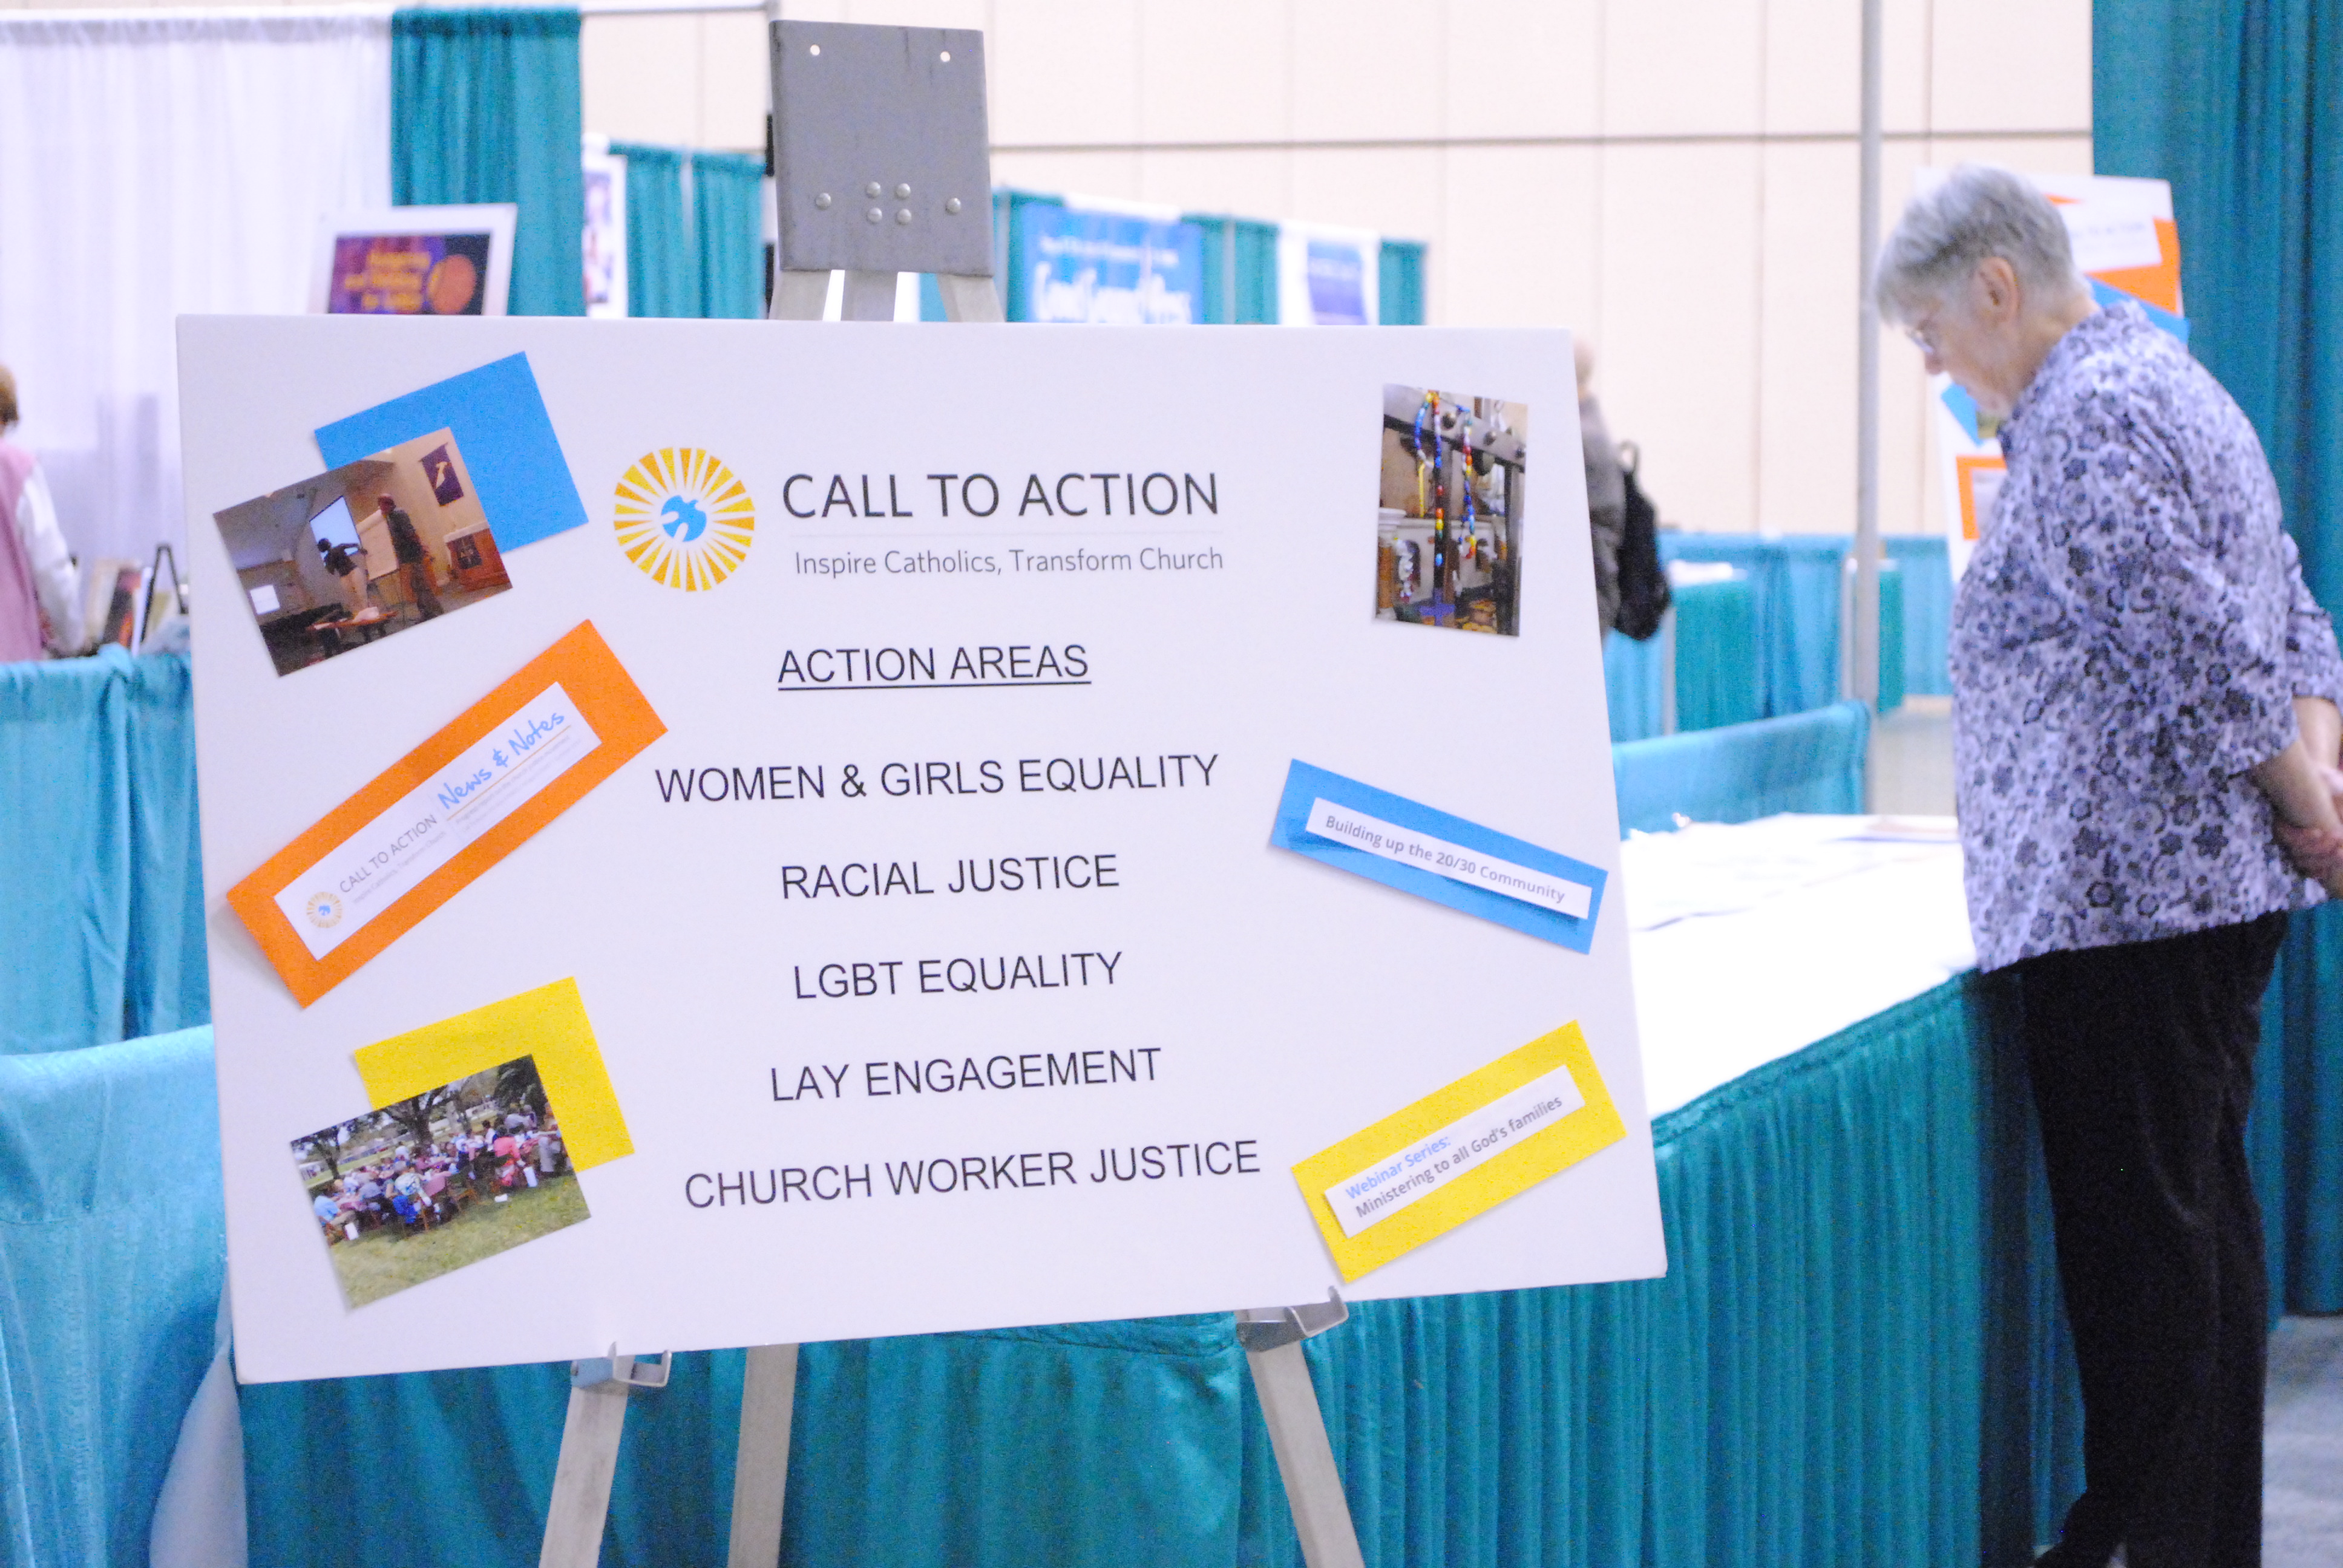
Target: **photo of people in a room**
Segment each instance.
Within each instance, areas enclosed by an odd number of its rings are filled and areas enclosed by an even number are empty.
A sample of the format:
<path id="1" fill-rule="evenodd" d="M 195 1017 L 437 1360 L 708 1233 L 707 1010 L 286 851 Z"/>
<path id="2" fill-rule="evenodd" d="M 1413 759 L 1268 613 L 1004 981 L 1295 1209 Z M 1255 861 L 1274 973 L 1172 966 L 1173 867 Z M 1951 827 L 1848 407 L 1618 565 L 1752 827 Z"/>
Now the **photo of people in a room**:
<path id="1" fill-rule="evenodd" d="M 1525 463 L 1526 405 L 1393 384 L 1383 387 L 1374 612 L 1377 618 L 1508 636 L 1516 635 Z"/>
<path id="2" fill-rule="evenodd" d="M 511 586 L 488 519 L 451 431 L 445 428 L 215 515 L 228 552 L 278 675 L 292 673 L 506 590 Z"/>

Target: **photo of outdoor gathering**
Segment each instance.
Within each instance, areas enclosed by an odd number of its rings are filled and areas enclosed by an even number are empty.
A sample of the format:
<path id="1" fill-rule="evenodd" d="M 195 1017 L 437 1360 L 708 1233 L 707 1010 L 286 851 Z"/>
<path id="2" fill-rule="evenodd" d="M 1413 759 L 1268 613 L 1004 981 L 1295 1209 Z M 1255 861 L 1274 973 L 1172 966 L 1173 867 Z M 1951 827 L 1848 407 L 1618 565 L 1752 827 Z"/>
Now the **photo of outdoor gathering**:
<path id="1" fill-rule="evenodd" d="M 293 1141 L 291 1149 L 348 1306 L 353 1309 L 588 1219 L 589 1214 L 532 1058 L 525 1056 Z"/>
<path id="2" fill-rule="evenodd" d="M 280 677 L 307 668 L 509 589 L 510 580 L 459 445 L 446 427 L 216 514 L 216 522 L 267 652 Z"/>

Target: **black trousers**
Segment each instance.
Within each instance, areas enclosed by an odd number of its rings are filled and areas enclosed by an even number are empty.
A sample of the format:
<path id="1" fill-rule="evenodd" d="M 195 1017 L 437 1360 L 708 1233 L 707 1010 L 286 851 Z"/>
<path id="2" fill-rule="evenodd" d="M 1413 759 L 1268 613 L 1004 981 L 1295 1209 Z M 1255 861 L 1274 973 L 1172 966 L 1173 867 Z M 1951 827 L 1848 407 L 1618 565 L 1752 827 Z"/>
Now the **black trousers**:
<path id="1" fill-rule="evenodd" d="M 2244 1149 L 2263 998 L 2288 920 L 2278 915 L 2166 940 L 2046 955 L 2017 963 L 2026 1051 L 2046 1159 L 2063 1292 L 2075 1342 L 2085 1408 L 2085 1493 L 2068 1513 L 2055 1562 L 2099 1568 L 2120 1545 L 2131 1568 L 2257 1568 L 2261 1560 L 2262 1445 L 2268 1293 L 2262 1224 Z"/>

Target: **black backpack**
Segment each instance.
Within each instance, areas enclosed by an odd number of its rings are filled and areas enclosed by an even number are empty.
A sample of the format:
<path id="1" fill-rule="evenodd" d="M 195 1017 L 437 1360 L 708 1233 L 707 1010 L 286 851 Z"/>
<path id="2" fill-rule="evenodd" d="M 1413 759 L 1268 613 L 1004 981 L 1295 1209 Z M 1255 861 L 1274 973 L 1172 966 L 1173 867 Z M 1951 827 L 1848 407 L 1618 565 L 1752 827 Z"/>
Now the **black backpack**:
<path id="1" fill-rule="evenodd" d="M 1617 562 L 1619 601 L 1616 628 L 1632 639 L 1645 640 L 1655 635 L 1672 601 L 1672 592 L 1657 551 L 1657 510 L 1641 490 L 1637 476 L 1641 454 L 1633 443 L 1622 443 L 1620 450 L 1625 493 L 1624 528 Z"/>

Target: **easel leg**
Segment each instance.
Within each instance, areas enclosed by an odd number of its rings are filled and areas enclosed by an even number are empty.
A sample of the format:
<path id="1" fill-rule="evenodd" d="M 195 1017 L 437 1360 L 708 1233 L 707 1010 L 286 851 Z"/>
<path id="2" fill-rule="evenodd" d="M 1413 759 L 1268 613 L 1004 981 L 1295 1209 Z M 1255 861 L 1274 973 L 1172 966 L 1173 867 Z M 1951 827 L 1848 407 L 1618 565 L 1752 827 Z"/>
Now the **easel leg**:
<path id="1" fill-rule="evenodd" d="M 1246 1349 L 1247 1356 L 1307 1568 L 1363 1568 L 1363 1558 L 1300 1338 L 1265 1350 Z"/>
<path id="2" fill-rule="evenodd" d="M 850 269 L 845 272 L 840 313 L 841 321 L 894 321 L 898 275 L 891 271 L 869 271 Z"/>
<path id="3" fill-rule="evenodd" d="M 784 270 L 779 274 L 769 310 L 769 320 L 822 320 L 831 273 L 826 271 L 802 271 Z"/>
<path id="4" fill-rule="evenodd" d="M 586 1387 L 572 1386 L 538 1568 L 597 1568 L 628 1395 L 627 1383 L 612 1380 Z"/>
<path id="5" fill-rule="evenodd" d="M 753 1347 L 747 1351 L 727 1568 L 777 1568 L 781 1540 L 799 1348 L 794 1343 Z"/>
<path id="6" fill-rule="evenodd" d="M 992 277 L 986 276 L 938 274 L 937 280 L 948 320 L 956 323 L 1000 323 L 1005 320 L 1001 298 Z"/>

